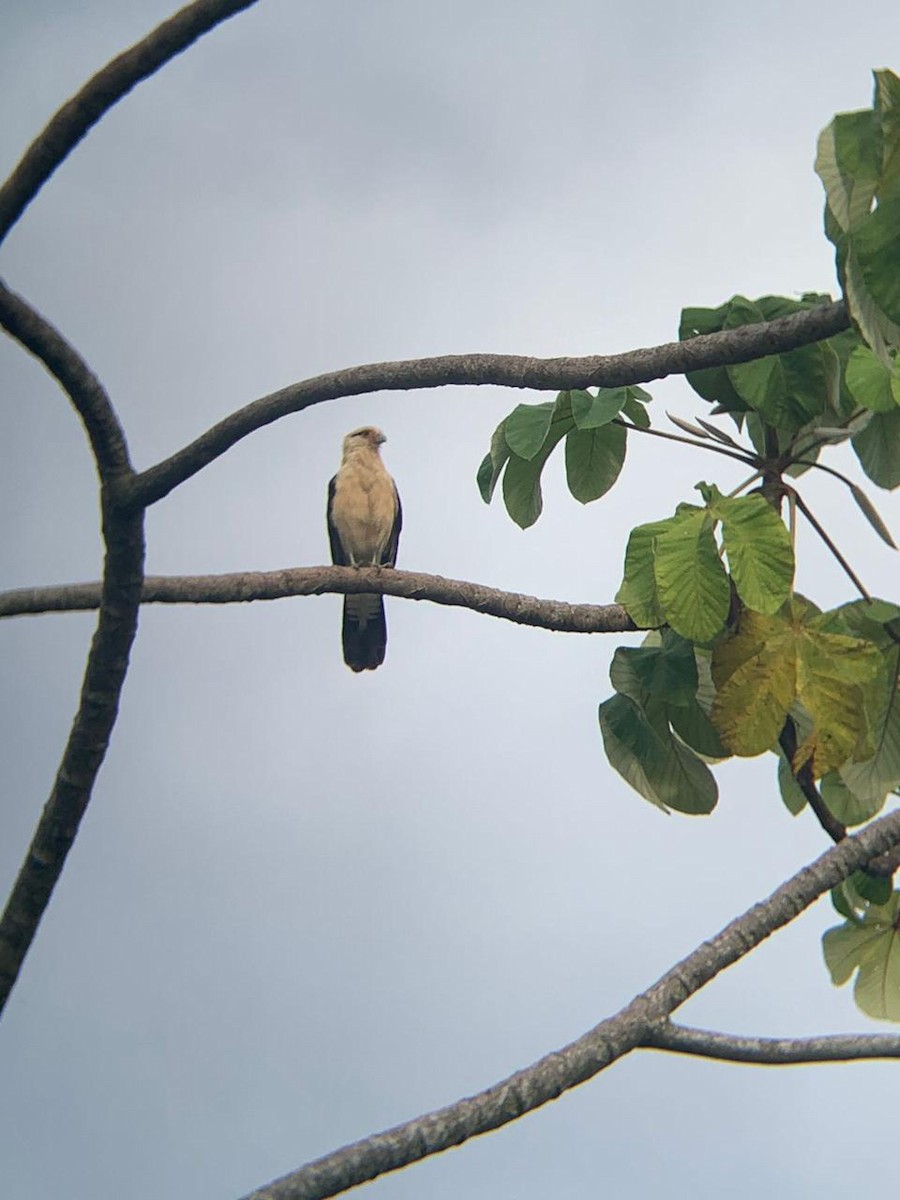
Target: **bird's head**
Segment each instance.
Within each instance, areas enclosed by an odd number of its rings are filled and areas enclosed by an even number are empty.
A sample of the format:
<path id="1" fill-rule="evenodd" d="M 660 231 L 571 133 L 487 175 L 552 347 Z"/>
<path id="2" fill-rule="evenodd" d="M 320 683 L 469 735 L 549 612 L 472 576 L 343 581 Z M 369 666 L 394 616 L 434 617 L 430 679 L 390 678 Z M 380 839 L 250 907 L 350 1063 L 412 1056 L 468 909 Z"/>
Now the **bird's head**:
<path id="1" fill-rule="evenodd" d="M 343 453 L 345 457 L 361 449 L 371 449 L 378 453 L 379 447 L 388 440 L 380 429 L 370 426 L 365 426 L 352 431 L 343 440 Z"/>

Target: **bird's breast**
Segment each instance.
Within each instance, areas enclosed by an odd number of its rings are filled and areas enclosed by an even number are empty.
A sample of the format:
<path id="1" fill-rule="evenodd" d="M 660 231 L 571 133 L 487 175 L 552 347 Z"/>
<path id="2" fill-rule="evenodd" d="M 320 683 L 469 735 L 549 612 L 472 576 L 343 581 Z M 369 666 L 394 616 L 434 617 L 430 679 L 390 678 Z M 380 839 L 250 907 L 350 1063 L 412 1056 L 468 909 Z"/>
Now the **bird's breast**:
<path id="1" fill-rule="evenodd" d="M 352 462 L 344 465 L 337 475 L 332 506 L 332 518 L 339 532 L 344 549 L 354 565 L 365 565 L 379 562 L 390 537 L 396 511 L 396 505 L 393 482 L 383 467 L 379 470 L 363 462 Z"/>

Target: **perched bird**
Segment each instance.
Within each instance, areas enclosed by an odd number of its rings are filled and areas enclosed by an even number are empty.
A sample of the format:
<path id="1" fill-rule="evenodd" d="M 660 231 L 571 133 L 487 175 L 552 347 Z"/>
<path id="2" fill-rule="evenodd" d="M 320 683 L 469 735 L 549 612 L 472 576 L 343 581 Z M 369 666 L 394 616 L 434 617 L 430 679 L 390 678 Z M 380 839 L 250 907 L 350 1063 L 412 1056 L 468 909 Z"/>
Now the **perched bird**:
<path id="1" fill-rule="evenodd" d="M 350 433 L 343 439 L 342 464 L 328 486 L 327 522 L 333 564 L 346 566 L 395 565 L 402 520 L 402 510 L 395 483 L 382 462 L 379 448 L 387 439 L 379 429 L 367 425 Z M 381 594 L 348 594 L 344 597 L 342 636 L 344 662 L 355 672 L 375 669 L 384 661 L 387 637 L 383 599 Z"/>

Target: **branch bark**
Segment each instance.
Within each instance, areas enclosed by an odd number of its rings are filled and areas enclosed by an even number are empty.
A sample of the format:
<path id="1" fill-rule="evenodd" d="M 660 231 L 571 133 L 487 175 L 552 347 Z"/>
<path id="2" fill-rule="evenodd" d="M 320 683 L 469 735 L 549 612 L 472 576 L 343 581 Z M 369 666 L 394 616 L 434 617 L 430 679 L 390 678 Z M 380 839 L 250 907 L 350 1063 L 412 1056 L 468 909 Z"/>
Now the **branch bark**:
<path id="1" fill-rule="evenodd" d="M 0 191 L 0 243 L 46 181 L 102 116 L 133 88 L 219 23 L 252 5 L 257 0 L 195 0 L 158 26 L 141 40 L 110 61 L 61 107 L 29 147 Z"/>
<path id="2" fill-rule="evenodd" d="M 322 567 L 284 569 L 270 572 L 248 572 L 201 576 L 146 576 L 140 602 L 170 604 L 225 604 L 329 593 L 345 594 L 374 592 L 414 600 L 426 600 L 446 606 L 463 607 L 513 622 L 559 632 L 598 633 L 634 631 L 636 627 L 621 605 L 574 604 L 508 592 L 465 581 L 452 580 L 435 575 L 377 568 Z M 98 607 L 102 590 L 99 582 L 11 590 L 0 594 L 0 617 L 63 611 L 86 611 Z"/>
<path id="3" fill-rule="evenodd" d="M 724 1061 L 760 1065 L 790 1065 L 900 1058 L 900 1034 L 855 1034 L 792 1038 L 763 1038 L 742 1036 L 692 1028 L 665 1021 L 650 1030 L 643 1046 L 647 1048 Z"/>
<path id="4" fill-rule="evenodd" d="M 66 392 L 83 423 L 93 452 L 100 478 L 109 487 L 114 487 L 119 477 L 133 475 L 123 430 L 102 385 L 83 360 L 52 324 L 0 280 L 0 325 L 46 367 Z"/>
<path id="5" fill-rule="evenodd" d="M 231 414 L 176 453 L 138 475 L 122 499 L 136 506 L 152 505 L 250 433 L 285 416 L 329 400 L 379 391 L 425 389 L 454 385 L 492 385 L 535 390 L 550 390 L 634 384 L 709 367 L 748 361 L 828 338 L 850 326 L 843 300 L 771 321 L 616 355 L 544 359 L 511 355 L 469 354 L 371 364 L 326 374 L 295 384 L 257 400 Z"/>
<path id="6" fill-rule="evenodd" d="M 106 549 L 98 622 L 86 664 L 79 705 L 52 790 L 0 921 L 0 1014 L 16 980 L 78 830 L 109 741 L 128 664 L 130 648 L 136 632 L 143 575 L 143 511 L 122 512 L 115 503 L 116 485 L 133 474 L 124 434 L 105 390 L 77 353 L 49 323 L 19 297 L 0 286 L 0 322 L 47 367 L 67 393 L 87 431 L 101 483 L 102 530 Z"/>
<path id="7" fill-rule="evenodd" d="M 321 1200 L 452 1147 L 511 1122 L 591 1078 L 623 1056 L 646 1043 L 671 1013 L 723 970 L 742 958 L 770 935 L 790 922 L 817 898 L 873 858 L 900 843 L 900 811 L 895 811 L 829 850 L 782 885 L 766 900 L 746 912 L 676 965 L 617 1014 L 601 1022 L 576 1041 L 479 1094 L 343 1148 L 253 1192 L 244 1200 Z"/>

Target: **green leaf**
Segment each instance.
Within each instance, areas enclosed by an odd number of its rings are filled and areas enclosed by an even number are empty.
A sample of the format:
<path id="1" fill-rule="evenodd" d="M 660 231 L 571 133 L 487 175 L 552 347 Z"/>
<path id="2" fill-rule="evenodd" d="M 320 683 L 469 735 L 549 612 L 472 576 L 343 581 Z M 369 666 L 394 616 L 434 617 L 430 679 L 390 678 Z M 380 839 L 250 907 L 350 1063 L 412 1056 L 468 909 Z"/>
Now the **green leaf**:
<path id="1" fill-rule="evenodd" d="M 822 779 L 820 787 L 822 798 L 831 813 L 843 824 L 849 827 L 861 824 L 869 820 L 881 810 L 886 800 L 886 793 L 877 798 L 855 795 L 845 784 L 840 774 L 833 770 Z"/>
<path id="2" fill-rule="evenodd" d="M 573 496 L 582 503 L 588 503 L 602 496 L 613 486 L 621 471 L 626 453 L 626 429 L 620 425 L 606 424 L 599 427 L 587 429 L 576 429 L 569 432 L 566 442 L 566 469 L 568 486 Z"/>
<path id="3" fill-rule="evenodd" d="M 716 367 L 687 373 L 686 378 L 691 387 L 705 400 L 720 405 L 723 411 L 736 412 L 746 410 L 747 406 L 733 387 L 725 367 Z M 687 340 L 696 336 L 722 331 L 725 326 L 725 321 L 731 301 L 727 302 L 718 308 L 687 307 L 682 310 L 679 328 L 679 340 Z"/>
<path id="4" fill-rule="evenodd" d="M 717 800 L 717 786 L 707 767 L 687 749 L 676 741 L 665 727 L 657 728 L 638 704 L 628 696 L 617 694 L 599 706 L 599 720 L 606 753 L 611 765 L 642 796 L 664 810 L 672 808 L 687 814 L 707 814 L 714 808 Z"/>
<path id="5" fill-rule="evenodd" d="M 794 554 L 789 532 L 776 511 L 760 494 L 735 498 L 718 496 L 709 508 L 723 523 L 723 543 L 732 577 L 740 597 L 748 607 L 765 614 L 773 614 L 780 608 L 790 593 L 794 575 Z"/>
<path id="6" fill-rule="evenodd" d="M 686 706 L 694 703 L 698 684 L 697 668 L 692 643 L 667 630 L 663 634 L 659 645 L 646 645 L 636 648 L 620 647 L 615 651 L 610 670 L 610 678 L 616 690 L 640 702 L 645 695 L 653 696 L 672 706 Z"/>
<path id="7" fill-rule="evenodd" d="M 641 429 L 648 429 L 651 425 L 651 419 L 644 406 L 644 404 L 628 396 L 625 401 L 622 408 L 622 415 L 626 417 L 636 426 Z"/>
<path id="8" fill-rule="evenodd" d="M 882 703 L 871 722 L 874 754 L 864 761 L 844 763 L 840 768 L 840 779 L 855 799 L 860 811 L 869 811 L 873 814 L 881 809 L 888 795 L 900 785 L 900 681 L 900 647 L 892 645 L 885 657 L 887 682 L 882 695 Z"/>
<path id="9" fill-rule="evenodd" d="M 510 453 L 505 436 L 505 419 L 496 428 L 491 440 L 490 451 L 482 462 L 477 474 L 477 481 L 482 498 L 488 505 L 491 501 L 496 484 L 504 467 L 509 459 Z"/>
<path id="10" fill-rule="evenodd" d="M 878 189 L 879 200 L 885 200 L 894 195 L 900 195 L 900 77 L 888 70 L 877 70 L 873 72 L 875 79 L 874 106 L 881 129 L 883 142 L 883 154 L 881 176 Z"/>
<path id="11" fill-rule="evenodd" d="M 884 362 L 889 363 L 891 348 L 900 345 L 900 324 L 892 321 L 879 305 L 869 289 L 856 246 L 856 234 L 848 234 L 838 243 L 837 252 L 845 297 L 853 322 L 868 345 Z"/>
<path id="12" fill-rule="evenodd" d="M 880 310 L 893 323 L 900 324 L 900 197 L 882 200 L 878 206 L 852 234 L 853 245 L 867 290 Z"/>
<path id="13" fill-rule="evenodd" d="M 787 760 L 783 754 L 779 754 L 777 777 L 781 798 L 790 813 L 796 817 L 807 806 L 807 800 L 795 777 Z M 839 909 L 844 916 L 843 910 Z"/>
<path id="14" fill-rule="evenodd" d="M 847 386 L 857 405 L 875 412 L 892 412 L 900 403 L 900 375 L 896 367 L 892 370 L 866 346 L 860 345 L 850 354 L 845 371 Z"/>
<path id="15" fill-rule="evenodd" d="M 521 459 L 531 461 L 543 446 L 549 432 L 556 406 L 554 401 L 533 405 L 519 404 L 505 420 L 505 437 L 510 450 Z"/>
<path id="16" fill-rule="evenodd" d="M 651 420 L 643 404 L 636 400 L 629 397 L 625 401 L 622 408 L 622 415 L 626 417 L 636 426 L 641 429 L 648 429 L 651 425 Z"/>
<path id="17" fill-rule="evenodd" d="M 815 168 L 825 188 L 829 209 L 842 233 L 855 228 L 868 216 L 874 198 L 881 165 L 881 145 L 880 132 L 872 110 L 866 109 L 837 115 L 819 137 Z"/>
<path id="18" fill-rule="evenodd" d="M 823 936 L 823 954 L 833 982 L 838 986 L 845 983 L 858 971 L 854 988 L 854 998 L 859 1008 L 870 1017 L 883 1020 L 900 1021 L 900 910 L 900 893 L 894 892 L 889 902 L 882 906 L 870 906 L 859 923 L 851 922 L 829 930 Z"/>
<path id="19" fill-rule="evenodd" d="M 795 432 L 824 411 L 827 394 L 827 373 L 824 352 L 820 346 L 813 344 L 783 354 L 770 356 L 745 363 L 734 364 L 727 368 L 734 388 L 749 407 L 759 412 L 768 423 L 781 429 Z"/>
<path id="20" fill-rule="evenodd" d="M 889 413 L 875 413 L 862 431 L 854 436 L 851 443 L 863 469 L 868 477 L 879 486 L 886 489 L 892 489 L 900 485 L 900 407 Z"/>
<path id="21" fill-rule="evenodd" d="M 891 879 L 886 877 L 870 875 L 863 870 L 858 870 L 846 880 L 860 897 L 871 904 L 878 906 L 885 906 L 890 902 L 893 892 Z"/>
<path id="22" fill-rule="evenodd" d="M 832 903 L 837 912 L 848 920 L 855 924 L 859 923 L 859 919 L 845 891 L 846 884 L 840 884 L 831 891 L 830 895 Z"/>
<path id="23" fill-rule="evenodd" d="M 659 602 L 666 619 L 675 631 L 690 640 L 701 643 L 711 641 L 724 627 L 730 607 L 730 587 L 727 574 L 719 556 L 713 532 L 713 522 L 705 510 L 682 506 L 681 514 L 655 538 L 655 573 Z"/>
<path id="24" fill-rule="evenodd" d="M 707 714 L 697 700 L 693 700 L 688 706 L 670 706 L 667 711 L 670 723 L 675 732 L 688 747 L 704 758 L 711 760 L 721 760 L 729 757 L 729 752 L 724 746 L 715 727 Z"/>
<path id="25" fill-rule="evenodd" d="M 547 460 L 557 444 L 573 426 L 569 393 L 563 392 L 558 395 L 555 405 L 550 427 L 541 450 L 529 462 L 512 453 L 507 463 L 503 479 L 503 489 L 504 501 L 510 516 L 524 530 L 538 519 L 542 510 L 542 495 L 540 477 Z"/>
<path id="26" fill-rule="evenodd" d="M 623 581 L 616 595 L 616 601 L 624 607 L 638 628 L 646 629 L 661 626 L 666 620 L 658 599 L 654 566 L 654 545 L 656 537 L 669 528 L 676 518 L 636 526 L 630 533 L 626 551 Z"/>
<path id="27" fill-rule="evenodd" d="M 587 430 L 594 429 L 608 424 L 621 410 L 627 398 L 627 389 L 623 387 L 617 388 L 600 388 L 596 396 L 585 390 L 572 390 L 571 395 L 573 418 L 578 429 Z"/>

